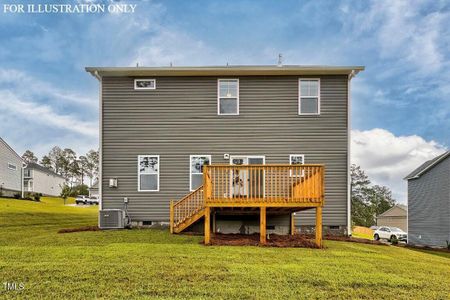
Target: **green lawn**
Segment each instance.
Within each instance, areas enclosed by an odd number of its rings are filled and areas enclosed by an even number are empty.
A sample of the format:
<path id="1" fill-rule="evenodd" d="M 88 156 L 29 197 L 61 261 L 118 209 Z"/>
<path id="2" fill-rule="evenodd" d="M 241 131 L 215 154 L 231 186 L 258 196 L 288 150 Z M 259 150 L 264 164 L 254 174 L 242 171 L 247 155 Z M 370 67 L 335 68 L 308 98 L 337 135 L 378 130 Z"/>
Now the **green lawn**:
<path id="1" fill-rule="evenodd" d="M 201 237 L 177 235 L 170 235 L 167 231 L 153 230 L 135 230 L 84 232 L 57 234 L 58 229 L 97 224 L 97 208 L 64 207 L 61 199 L 44 198 L 41 203 L 26 201 L 0 199 L 0 298 L 47 298 L 84 299 L 101 298 L 105 299 L 122 298 L 267 298 L 271 299 L 300 298 L 328 298 L 447 299 L 450 295 L 450 255 L 416 251 L 398 247 L 369 245 L 341 242 L 325 241 L 326 250 L 249 247 L 206 247 L 200 244 Z M 19 291 L 4 291 L 3 282 L 24 283 L 26 289 Z"/>

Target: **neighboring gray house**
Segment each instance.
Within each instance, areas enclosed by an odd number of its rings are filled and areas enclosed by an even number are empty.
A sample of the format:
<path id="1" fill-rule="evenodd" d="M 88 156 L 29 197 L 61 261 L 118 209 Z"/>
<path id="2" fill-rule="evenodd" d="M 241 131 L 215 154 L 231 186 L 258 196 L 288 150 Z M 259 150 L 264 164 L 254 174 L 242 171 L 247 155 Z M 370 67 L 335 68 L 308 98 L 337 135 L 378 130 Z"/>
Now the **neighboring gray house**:
<path id="1" fill-rule="evenodd" d="M 408 182 L 408 243 L 415 245 L 441 247 L 446 246 L 446 241 L 450 241 L 450 150 L 437 157 L 424 163 L 405 178 Z"/>
<path id="2" fill-rule="evenodd" d="M 0 196 L 7 196 L 11 197 L 18 193 L 22 196 L 23 168 L 24 162 L 22 158 L 0 137 Z"/>
<path id="3" fill-rule="evenodd" d="M 326 230 L 333 230 L 342 234 L 350 231 L 349 157 L 350 115 L 350 79 L 364 67 L 304 66 L 225 66 L 221 67 L 134 67 L 129 68 L 101 67 L 85 68 L 100 81 L 100 183 L 101 209 L 123 209 L 125 196 L 128 200 L 128 211 L 134 223 L 169 222 L 171 200 L 178 201 L 174 206 L 174 218 L 178 218 L 177 211 L 181 199 L 186 199 L 198 192 L 220 195 L 225 200 L 235 199 L 262 200 L 251 205 L 261 207 L 261 214 L 265 215 L 267 206 L 267 229 L 287 233 L 293 224 L 288 215 L 297 210 L 294 221 L 297 228 L 308 229 L 314 227 L 316 215 L 322 214 L 321 206 L 315 212 L 306 208 L 318 207 L 312 199 L 307 206 L 289 204 L 287 199 L 307 199 L 296 188 L 324 170 L 315 168 L 325 167 L 325 200 L 323 210 L 323 224 Z M 241 200 L 235 202 L 243 208 L 237 213 L 220 207 L 220 202 L 204 206 L 210 200 L 201 198 L 198 210 L 191 211 L 189 223 L 184 219 L 174 223 L 189 225 L 204 216 L 208 222 L 211 210 L 215 230 L 223 232 L 257 232 L 259 210 L 251 209 Z M 226 182 L 223 190 L 214 185 L 210 191 L 204 185 L 203 168 L 209 165 L 212 173 L 214 165 L 229 165 L 220 178 Z M 283 208 L 277 209 L 268 204 L 271 186 L 277 187 L 277 181 L 286 188 L 278 199 L 290 207 L 289 211 Z M 288 170 L 293 165 L 314 164 L 294 175 L 299 169 L 283 172 L 268 168 L 275 165 Z M 230 166 L 262 166 L 256 174 L 249 168 L 240 168 L 240 173 Z M 319 187 L 324 182 L 317 179 L 310 189 Z M 212 181 L 220 172 L 211 174 Z M 317 199 L 324 196 L 317 191 Z"/>
<path id="4" fill-rule="evenodd" d="M 54 196 L 59 196 L 61 192 L 63 186 L 66 181 L 64 177 L 56 173 L 51 170 L 40 165 L 36 163 L 29 163 L 26 167 L 24 171 L 24 191 L 31 193 L 42 193 L 43 195 Z"/>
<path id="5" fill-rule="evenodd" d="M 377 226 L 381 226 L 396 227 L 401 229 L 406 232 L 407 232 L 407 205 L 397 204 L 391 208 L 376 217 Z"/>

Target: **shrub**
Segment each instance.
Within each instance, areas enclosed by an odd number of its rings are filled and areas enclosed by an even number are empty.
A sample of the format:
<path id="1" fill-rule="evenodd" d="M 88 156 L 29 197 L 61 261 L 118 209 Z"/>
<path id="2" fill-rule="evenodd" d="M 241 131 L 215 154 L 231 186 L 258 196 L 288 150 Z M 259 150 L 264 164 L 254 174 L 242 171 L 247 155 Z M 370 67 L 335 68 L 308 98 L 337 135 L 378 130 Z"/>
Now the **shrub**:
<path id="1" fill-rule="evenodd" d="M 450 242 L 447 240 L 446 239 L 447 249 L 450 250 Z"/>
<path id="2" fill-rule="evenodd" d="M 20 199 L 21 198 L 21 194 L 20 193 L 16 193 L 13 195 L 15 199 Z"/>
<path id="3" fill-rule="evenodd" d="M 42 195 L 42 193 L 35 193 L 33 197 L 35 201 L 40 202 L 40 199 Z"/>

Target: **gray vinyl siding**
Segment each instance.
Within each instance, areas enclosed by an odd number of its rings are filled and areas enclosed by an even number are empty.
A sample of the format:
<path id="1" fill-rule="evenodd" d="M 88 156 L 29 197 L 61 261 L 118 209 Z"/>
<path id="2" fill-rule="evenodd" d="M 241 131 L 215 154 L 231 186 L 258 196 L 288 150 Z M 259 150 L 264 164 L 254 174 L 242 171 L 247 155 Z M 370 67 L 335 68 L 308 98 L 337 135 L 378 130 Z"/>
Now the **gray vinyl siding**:
<path id="1" fill-rule="evenodd" d="M 417 245 L 438 246 L 442 247 L 446 245 L 446 240 L 450 241 L 450 157 L 447 158 L 422 175 L 417 179 L 412 179 L 408 181 L 408 225 L 409 243 Z"/>
<path id="2" fill-rule="evenodd" d="M 289 163 L 289 154 L 305 154 L 306 163 L 326 164 L 326 202 L 324 210 L 324 225 L 334 225 L 347 226 L 347 155 L 348 138 L 347 117 L 347 75 L 321 76 L 321 116 L 298 116 L 298 76 L 273 76 L 239 77 L 240 116 L 217 116 L 217 77 L 156 77 L 156 90 L 138 91 L 133 89 L 133 78 L 104 77 L 102 81 L 102 177 L 103 208 L 123 208 L 123 197 L 129 197 L 129 212 L 134 220 L 168 221 L 169 213 L 169 200 L 178 200 L 189 192 L 189 154 L 212 154 L 212 163 L 229 164 L 222 155 L 265 155 L 267 163 Z M 160 154 L 160 192 L 137 192 L 137 156 L 145 154 Z M 298 224 L 313 224 L 313 213 L 298 213 Z M 118 177 L 118 188 L 108 188 L 108 178 Z"/>
<path id="3" fill-rule="evenodd" d="M 2 185 L 4 195 L 12 196 L 16 192 L 21 192 L 22 182 L 22 160 L 8 147 L 0 140 L 0 185 Z M 8 162 L 16 166 L 16 170 L 12 170 L 8 168 Z"/>

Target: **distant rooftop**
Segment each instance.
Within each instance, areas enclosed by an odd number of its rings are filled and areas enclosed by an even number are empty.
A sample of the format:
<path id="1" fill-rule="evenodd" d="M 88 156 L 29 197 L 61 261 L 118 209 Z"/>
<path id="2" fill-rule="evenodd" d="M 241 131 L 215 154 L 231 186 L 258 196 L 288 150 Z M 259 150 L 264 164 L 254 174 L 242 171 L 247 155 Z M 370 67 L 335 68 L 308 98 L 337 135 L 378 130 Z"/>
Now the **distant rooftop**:
<path id="1" fill-rule="evenodd" d="M 228 65 L 224 66 L 186 66 L 146 67 L 86 67 L 86 71 L 97 77 L 108 76 L 172 76 L 234 76 L 271 75 L 347 75 L 354 76 L 365 69 L 364 66 L 339 66 L 297 65 Z"/>
<path id="2" fill-rule="evenodd" d="M 427 171 L 432 168 L 447 157 L 450 156 L 450 151 L 448 151 L 432 159 L 427 161 L 421 165 L 405 177 L 404 179 L 407 180 L 419 178 L 421 175 Z"/>
<path id="3" fill-rule="evenodd" d="M 52 170 L 45 167 L 36 163 L 28 163 L 27 165 L 27 169 L 34 169 L 39 170 L 47 174 L 49 174 L 60 177 L 66 179 L 61 175 L 56 173 Z"/>

